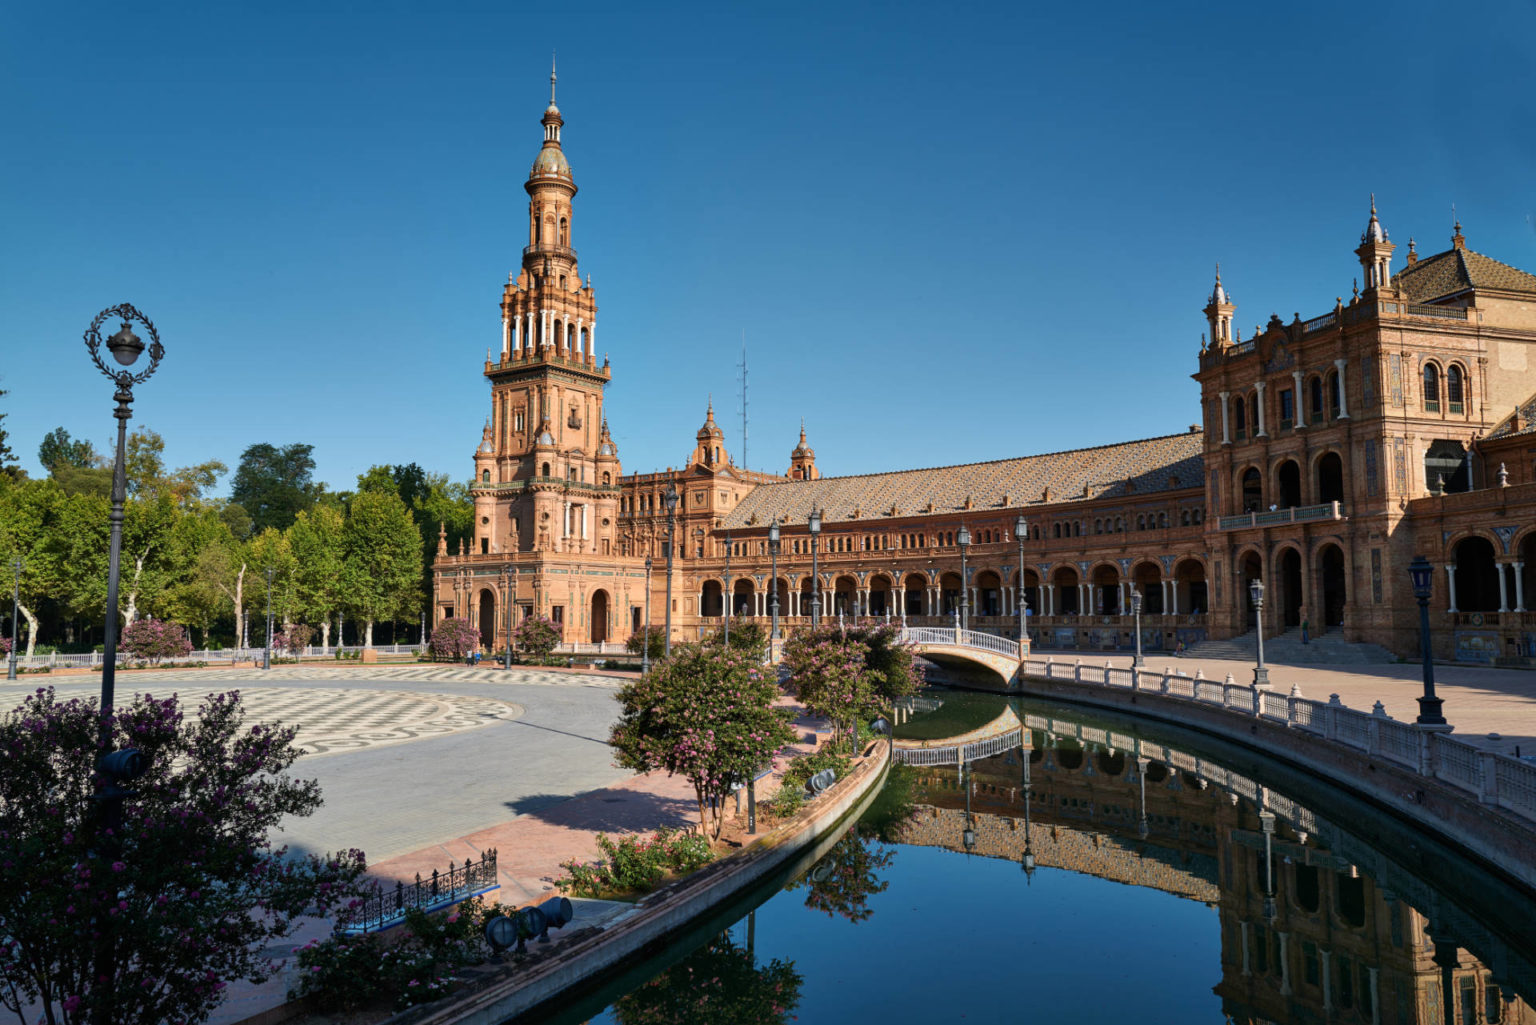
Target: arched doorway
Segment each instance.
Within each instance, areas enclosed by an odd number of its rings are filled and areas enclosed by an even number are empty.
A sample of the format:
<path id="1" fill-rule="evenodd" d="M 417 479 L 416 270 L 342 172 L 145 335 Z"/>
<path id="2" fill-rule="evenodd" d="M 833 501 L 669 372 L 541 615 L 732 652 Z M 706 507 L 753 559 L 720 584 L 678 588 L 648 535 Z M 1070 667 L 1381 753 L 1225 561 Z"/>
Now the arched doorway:
<path id="1" fill-rule="evenodd" d="M 834 582 L 833 613 L 849 616 L 855 614 L 855 604 L 859 597 L 857 581 L 852 576 L 838 576 Z"/>
<path id="2" fill-rule="evenodd" d="M 1157 563 L 1150 561 L 1143 561 L 1133 568 L 1132 578 L 1134 589 L 1143 596 L 1143 613 L 1150 615 L 1157 615 L 1165 613 L 1164 590 L 1161 571 Z"/>
<path id="3" fill-rule="evenodd" d="M 1317 499 L 1318 503 L 1344 502 L 1344 492 L 1342 460 L 1336 452 L 1327 452 L 1317 461 Z"/>
<path id="4" fill-rule="evenodd" d="M 1044 611 L 1041 602 L 1039 576 L 1035 570 L 1025 569 L 1023 577 L 1023 598 L 1030 615 L 1040 615 Z M 1013 600 L 1018 601 L 1018 588 L 1020 581 L 1016 571 L 1012 578 L 1015 590 Z M 1015 616 L 1018 608 L 1015 607 Z"/>
<path id="5" fill-rule="evenodd" d="M 1254 579 L 1263 579 L 1262 560 L 1256 552 L 1248 552 L 1242 557 L 1239 570 L 1239 585 L 1241 593 L 1238 597 L 1238 607 L 1243 610 L 1243 625 L 1245 630 L 1255 629 L 1257 621 L 1256 608 L 1252 602 L 1251 583 Z"/>
<path id="6" fill-rule="evenodd" d="M 925 604 L 927 589 L 927 580 L 923 575 L 914 573 L 906 575 L 903 586 L 905 590 L 904 599 L 905 604 L 904 610 L 906 616 L 920 616 L 925 615 Z"/>
<path id="7" fill-rule="evenodd" d="M 1300 553 L 1294 548 L 1288 547 L 1280 553 L 1277 576 L 1278 592 L 1274 597 L 1281 613 L 1282 627 L 1287 628 L 1299 626 L 1301 621 L 1301 609 L 1304 603 L 1302 580 L 1302 565 Z"/>
<path id="8" fill-rule="evenodd" d="M 940 615 L 949 616 L 954 614 L 958 611 L 960 598 L 960 577 L 958 573 L 950 572 L 943 574 L 940 579 L 940 597 L 941 607 L 939 611 Z"/>
<path id="9" fill-rule="evenodd" d="M 976 604 L 973 614 L 981 616 L 1002 616 L 1001 577 L 995 572 L 988 569 L 977 574 L 975 578 Z"/>
<path id="10" fill-rule="evenodd" d="M 1093 570 L 1092 581 L 1093 613 L 1099 615 L 1117 615 L 1121 614 L 1120 590 L 1120 576 L 1118 570 L 1109 565 L 1101 564 Z"/>
<path id="11" fill-rule="evenodd" d="M 723 615 L 723 603 L 724 599 L 722 583 L 715 580 L 706 580 L 703 585 L 701 596 L 701 615 L 708 617 L 717 617 Z"/>
<path id="12" fill-rule="evenodd" d="M 1343 626 L 1345 609 L 1347 601 L 1347 575 L 1345 558 L 1341 548 L 1331 543 L 1321 549 L 1319 558 L 1322 589 L 1323 615 L 1323 625 L 1325 629 Z"/>
<path id="13" fill-rule="evenodd" d="M 1301 475 L 1300 468 L 1294 460 L 1285 460 L 1278 467 L 1276 478 L 1278 492 L 1278 504 L 1282 509 L 1301 506 Z"/>
<path id="14" fill-rule="evenodd" d="M 495 618 L 496 598 L 494 592 L 489 589 L 482 589 L 479 596 L 478 609 L 478 626 L 482 646 L 488 651 L 492 650 L 496 633 L 496 622 Z"/>
<path id="15" fill-rule="evenodd" d="M 871 579 L 869 585 L 869 616 L 883 617 L 890 613 L 894 612 L 894 602 L 893 585 L 890 577 L 883 574 L 875 574 Z"/>
<path id="16" fill-rule="evenodd" d="M 1179 561 L 1174 568 L 1175 596 L 1175 612 L 1187 614 L 1202 614 L 1209 611 L 1208 590 L 1204 566 L 1198 559 L 1186 558 Z"/>
<path id="17" fill-rule="evenodd" d="M 1465 612 L 1484 612 L 1497 611 L 1500 607 L 1500 591 L 1494 548 L 1491 542 L 1479 536 L 1468 536 L 1456 544 L 1454 555 L 1456 609 Z"/>
<path id="18" fill-rule="evenodd" d="M 782 618 L 788 615 L 790 611 L 790 606 L 789 602 L 790 592 L 788 581 L 784 578 L 775 578 L 770 584 L 768 589 L 767 606 L 765 613 L 771 616 L 774 612 L 773 603 L 777 598 L 777 615 Z"/>
<path id="19" fill-rule="evenodd" d="M 1241 512 L 1253 512 L 1260 511 L 1263 507 L 1263 493 L 1262 476 L 1257 468 L 1250 467 L 1242 473 L 1240 480 Z"/>
<path id="20" fill-rule="evenodd" d="M 734 616 L 745 616 L 749 617 L 755 615 L 755 597 L 756 591 L 754 583 L 750 578 L 739 578 L 732 584 L 732 594 L 730 614 Z"/>
<path id="21" fill-rule="evenodd" d="M 608 640 L 609 632 L 609 597 L 606 590 L 599 589 L 592 594 L 590 614 L 590 642 L 595 643 L 603 643 Z"/>
<path id="22" fill-rule="evenodd" d="M 1080 610 L 1080 591 L 1077 571 L 1070 567 L 1061 567 L 1054 572 L 1052 578 L 1054 606 L 1052 610 L 1055 615 L 1077 615 Z"/>

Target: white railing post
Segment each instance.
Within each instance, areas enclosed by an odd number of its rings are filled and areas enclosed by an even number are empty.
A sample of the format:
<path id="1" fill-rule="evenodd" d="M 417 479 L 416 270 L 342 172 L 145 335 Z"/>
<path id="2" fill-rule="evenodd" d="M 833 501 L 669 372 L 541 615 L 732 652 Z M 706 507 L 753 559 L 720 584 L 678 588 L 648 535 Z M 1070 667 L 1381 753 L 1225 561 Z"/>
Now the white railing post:
<path id="1" fill-rule="evenodd" d="M 1331 741 L 1337 741 L 1338 737 L 1337 714 L 1342 705 L 1339 695 L 1335 693 L 1330 695 L 1329 701 L 1325 709 L 1324 728 L 1324 736 Z"/>
<path id="2" fill-rule="evenodd" d="M 1498 792 L 1496 752 L 1486 750 L 1478 751 L 1479 766 L 1481 774 L 1481 785 L 1479 789 L 1479 797 L 1482 803 L 1496 806 L 1499 802 Z"/>
<path id="3" fill-rule="evenodd" d="M 1371 719 L 1367 725 L 1367 752 L 1374 756 L 1380 753 L 1380 738 L 1381 722 L 1388 717 L 1383 703 L 1378 700 L 1374 704 L 1371 714 Z"/>

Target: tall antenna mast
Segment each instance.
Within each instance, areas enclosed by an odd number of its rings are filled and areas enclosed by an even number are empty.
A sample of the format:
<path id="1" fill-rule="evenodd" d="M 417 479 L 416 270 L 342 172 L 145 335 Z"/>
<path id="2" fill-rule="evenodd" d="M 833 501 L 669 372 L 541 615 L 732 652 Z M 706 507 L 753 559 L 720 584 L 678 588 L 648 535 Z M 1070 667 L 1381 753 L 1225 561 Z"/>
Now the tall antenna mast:
<path id="1" fill-rule="evenodd" d="M 746 469 L 749 465 L 748 460 L 748 370 L 747 353 L 745 341 L 745 333 L 743 328 L 742 335 L 742 357 L 740 365 L 742 433 L 743 437 L 742 448 L 742 467 Z"/>

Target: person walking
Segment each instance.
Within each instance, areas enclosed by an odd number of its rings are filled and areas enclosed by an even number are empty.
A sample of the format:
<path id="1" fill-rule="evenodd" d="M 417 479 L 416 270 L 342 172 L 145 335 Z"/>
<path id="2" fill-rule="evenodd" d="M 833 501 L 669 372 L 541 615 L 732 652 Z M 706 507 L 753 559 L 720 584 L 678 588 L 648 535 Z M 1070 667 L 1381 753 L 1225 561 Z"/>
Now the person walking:
<path id="1" fill-rule="evenodd" d="M 1308 617 L 1304 608 L 1301 610 L 1301 640 L 1304 645 L 1308 645 L 1310 640 L 1310 625 Z"/>

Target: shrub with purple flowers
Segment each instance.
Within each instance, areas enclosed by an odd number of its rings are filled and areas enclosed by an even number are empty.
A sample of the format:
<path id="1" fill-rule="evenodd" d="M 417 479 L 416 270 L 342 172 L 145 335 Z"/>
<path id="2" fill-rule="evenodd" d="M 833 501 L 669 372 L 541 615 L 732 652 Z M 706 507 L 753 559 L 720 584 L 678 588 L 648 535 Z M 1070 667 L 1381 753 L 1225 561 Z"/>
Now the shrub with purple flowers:
<path id="1" fill-rule="evenodd" d="M 430 651 L 435 658 L 458 660 L 477 649 L 480 643 L 479 633 L 469 621 L 458 617 L 448 617 L 439 622 L 433 630 L 429 646 Z"/>
<path id="2" fill-rule="evenodd" d="M 101 1014 L 114 1023 L 200 1022 L 219 1004 L 230 981 L 263 980 L 276 970 L 261 948 L 290 933 L 301 914 L 330 913 L 355 898 L 364 860 L 360 852 L 294 859 L 270 845 L 268 835 L 286 816 L 307 816 L 321 804 L 316 782 L 292 778 L 287 771 L 299 755 L 293 727 L 247 723 L 238 692 L 209 695 L 194 715 L 185 715 L 178 699 L 143 696 L 118 709 L 110 724 L 113 749 L 136 748 L 149 758 L 149 767 L 123 805 L 123 828 L 113 836 L 102 830 L 94 799 L 106 782 L 96 771 L 99 719 L 95 701 L 61 701 L 50 688 L 38 691 L 0 719 L 0 864 L 5 865 L 5 885 L 0 887 L 0 1006 L 65 1025 L 89 1022 Z M 105 986 L 95 975 L 99 933 L 109 953 L 113 976 Z"/>
<path id="3" fill-rule="evenodd" d="M 122 632 L 122 647 L 133 659 L 155 663 L 166 659 L 183 658 L 193 650 L 185 628 L 179 624 L 165 620 L 139 619 L 129 624 Z"/>
<path id="4" fill-rule="evenodd" d="M 561 640 L 561 624 L 540 615 L 529 615 L 521 620 L 514 629 L 512 635 L 513 642 L 516 648 L 526 653 L 536 660 L 542 660 L 548 657 Z"/>
<path id="5" fill-rule="evenodd" d="M 780 694 L 772 672 L 753 656 L 733 647 L 684 644 L 674 646 L 672 656 L 653 667 L 648 677 L 626 684 L 617 695 L 623 711 L 609 738 L 621 766 L 643 772 L 658 769 L 686 777 L 694 786 L 702 828 L 718 839 L 724 821 L 719 811 L 710 823 L 710 805 L 722 810 L 733 783 L 748 781 L 770 762 L 775 753 L 795 739 L 790 723 L 793 710 L 773 705 Z"/>

